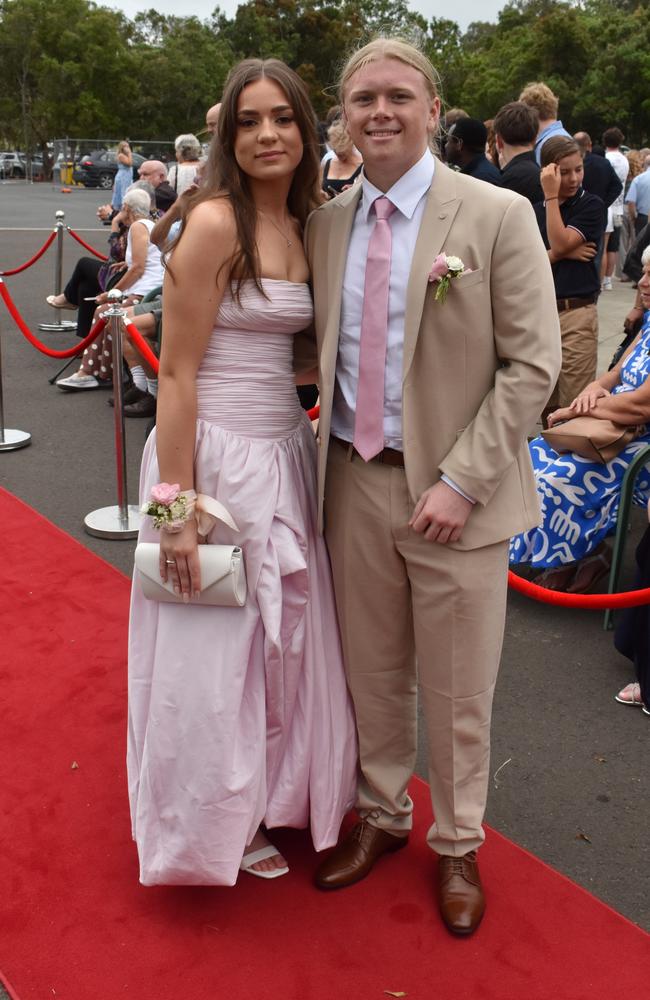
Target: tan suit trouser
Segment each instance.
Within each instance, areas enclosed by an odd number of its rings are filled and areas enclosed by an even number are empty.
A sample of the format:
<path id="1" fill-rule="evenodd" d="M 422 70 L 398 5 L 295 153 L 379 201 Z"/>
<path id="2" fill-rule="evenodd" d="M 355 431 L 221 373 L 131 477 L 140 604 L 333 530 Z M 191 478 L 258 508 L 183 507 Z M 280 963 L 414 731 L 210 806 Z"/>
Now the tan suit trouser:
<path id="1" fill-rule="evenodd" d="M 416 763 L 418 683 L 428 735 L 430 789 L 435 820 L 426 840 L 439 854 L 458 856 L 478 847 L 484 839 L 482 824 L 487 795 L 491 709 L 502 645 L 507 589 L 507 542 L 463 552 L 424 539 L 407 526 L 413 507 L 408 494 L 404 470 L 352 457 L 340 444 L 330 442 L 325 497 L 326 536 L 330 552 L 348 681 L 356 712 L 360 752 L 359 811 L 371 824 L 402 835 L 412 826 L 412 802 L 406 791 Z"/>

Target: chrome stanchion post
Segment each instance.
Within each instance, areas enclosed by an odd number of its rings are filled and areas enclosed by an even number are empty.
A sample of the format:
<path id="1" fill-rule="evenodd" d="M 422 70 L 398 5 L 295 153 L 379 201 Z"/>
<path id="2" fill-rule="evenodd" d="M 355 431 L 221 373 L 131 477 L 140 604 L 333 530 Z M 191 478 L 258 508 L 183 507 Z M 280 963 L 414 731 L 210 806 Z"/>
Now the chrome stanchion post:
<path id="1" fill-rule="evenodd" d="M 65 231 L 65 213 L 60 210 L 55 213 L 56 217 L 55 231 L 57 235 L 56 244 L 55 267 L 54 283 L 55 285 L 55 295 L 61 294 L 63 287 L 63 242 Z M 76 330 L 77 323 L 61 319 L 61 309 L 55 309 L 56 317 L 56 323 L 45 323 L 39 324 L 39 330 L 51 332 L 65 332 L 69 330 Z"/>
<path id="2" fill-rule="evenodd" d="M 91 535 L 110 539 L 133 538 L 137 536 L 142 517 L 139 507 L 128 505 L 127 473 L 127 464 L 125 444 L 125 426 L 123 406 L 123 379 L 122 338 L 125 313 L 121 303 L 123 293 L 117 289 L 113 289 L 107 293 L 109 301 L 109 309 L 104 315 L 108 319 L 112 344 L 115 443 L 117 490 L 118 505 L 95 510 L 88 514 L 84 520 L 85 530 Z"/>
<path id="3" fill-rule="evenodd" d="M 20 430 L 6 428 L 4 421 L 3 387 L 2 366 L 2 344 L 0 335 L 0 451 L 16 450 L 30 444 L 32 436 L 28 433 Z"/>

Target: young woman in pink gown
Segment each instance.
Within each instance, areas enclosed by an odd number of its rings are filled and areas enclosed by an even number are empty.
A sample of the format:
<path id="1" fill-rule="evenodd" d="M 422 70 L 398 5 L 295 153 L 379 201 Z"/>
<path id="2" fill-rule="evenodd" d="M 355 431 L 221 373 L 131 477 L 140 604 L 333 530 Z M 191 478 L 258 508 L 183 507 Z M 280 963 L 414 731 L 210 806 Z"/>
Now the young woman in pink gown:
<path id="1" fill-rule="evenodd" d="M 316 123 L 302 81 L 279 60 L 247 60 L 232 71 L 224 93 L 218 131 L 213 143 L 204 187 L 190 200 L 164 283 L 164 334 L 160 368 L 157 427 L 145 446 L 141 477 L 142 502 L 161 481 L 213 497 L 226 507 L 240 530 L 236 532 L 218 521 L 206 541 L 242 546 L 249 592 L 244 608 L 192 606 L 192 593 L 200 589 L 195 518 L 186 521 L 179 533 L 156 531 L 147 516 L 140 540 L 161 542 L 160 577 L 170 577 L 186 603 L 162 604 L 144 599 L 136 579 L 133 589 L 129 652 L 128 776 L 132 822 L 143 884 L 235 884 L 240 868 L 265 878 L 285 873 L 288 862 L 269 844 L 264 828 L 309 826 L 316 850 L 336 844 L 341 819 L 354 800 L 356 742 L 341 657 L 327 552 L 316 530 L 315 444 L 311 426 L 298 401 L 292 371 L 292 337 L 311 323 L 312 307 L 301 235 L 308 213 L 319 202 Z"/>

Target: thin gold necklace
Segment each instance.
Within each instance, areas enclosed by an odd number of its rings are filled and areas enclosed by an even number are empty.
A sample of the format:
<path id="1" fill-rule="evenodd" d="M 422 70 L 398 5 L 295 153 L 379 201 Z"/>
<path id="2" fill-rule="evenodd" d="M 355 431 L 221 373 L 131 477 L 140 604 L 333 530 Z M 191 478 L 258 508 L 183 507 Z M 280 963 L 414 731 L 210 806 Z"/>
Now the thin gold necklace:
<path id="1" fill-rule="evenodd" d="M 264 212 L 258 209 L 258 213 L 268 220 L 271 224 L 283 237 L 286 241 L 288 247 L 292 247 L 293 243 L 288 237 L 286 233 Z"/>

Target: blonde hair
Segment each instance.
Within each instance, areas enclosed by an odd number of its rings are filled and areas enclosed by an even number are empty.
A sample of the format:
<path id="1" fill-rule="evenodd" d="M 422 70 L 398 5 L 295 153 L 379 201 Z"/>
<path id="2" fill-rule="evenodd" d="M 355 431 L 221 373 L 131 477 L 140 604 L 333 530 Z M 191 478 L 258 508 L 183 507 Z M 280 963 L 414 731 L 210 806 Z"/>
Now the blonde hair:
<path id="1" fill-rule="evenodd" d="M 353 142 L 345 123 L 341 119 L 337 119 L 329 128 L 327 134 L 328 142 L 335 154 L 339 154 L 339 152 L 343 152 L 353 147 Z"/>
<path id="2" fill-rule="evenodd" d="M 542 82 L 534 82 L 526 85 L 520 94 L 518 100 L 535 109 L 541 120 L 556 119 L 559 105 L 559 100 L 548 86 Z"/>
<path id="3" fill-rule="evenodd" d="M 644 159 L 639 151 L 632 149 L 625 154 L 630 167 L 628 177 L 630 180 L 644 171 Z"/>
<path id="4" fill-rule="evenodd" d="M 440 82 L 439 77 L 427 56 L 411 43 L 401 38 L 378 37 L 355 52 L 350 56 L 342 70 L 339 80 L 339 101 L 343 103 L 345 87 L 354 73 L 371 63 L 385 59 L 394 59 L 412 67 L 422 74 L 428 94 L 433 99 L 439 96 L 440 88 Z"/>

